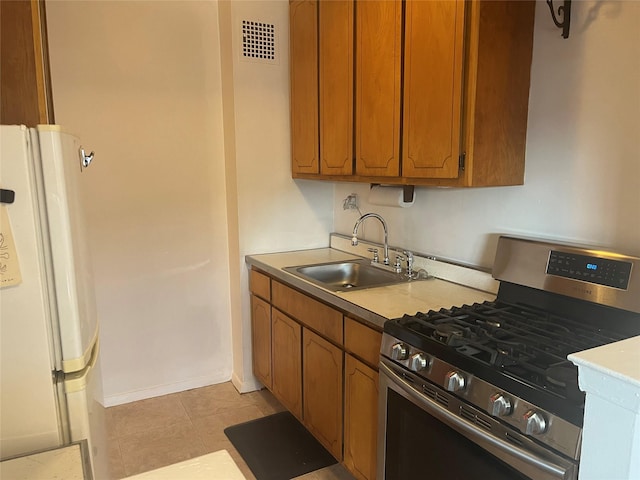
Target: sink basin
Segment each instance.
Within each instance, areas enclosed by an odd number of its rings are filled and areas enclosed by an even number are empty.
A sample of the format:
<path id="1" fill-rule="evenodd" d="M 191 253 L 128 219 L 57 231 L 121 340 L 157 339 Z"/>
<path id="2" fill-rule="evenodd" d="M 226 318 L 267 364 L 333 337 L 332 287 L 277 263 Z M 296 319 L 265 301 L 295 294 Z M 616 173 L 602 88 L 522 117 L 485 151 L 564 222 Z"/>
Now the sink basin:
<path id="1" fill-rule="evenodd" d="M 285 267 L 284 270 L 327 289 L 334 291 L 344 291 L 388 285 L 408 281 L 404 275 L 381 269 L 370 265 L 369 261 L 365 260 L 346 261 L 289 267 Z"/>

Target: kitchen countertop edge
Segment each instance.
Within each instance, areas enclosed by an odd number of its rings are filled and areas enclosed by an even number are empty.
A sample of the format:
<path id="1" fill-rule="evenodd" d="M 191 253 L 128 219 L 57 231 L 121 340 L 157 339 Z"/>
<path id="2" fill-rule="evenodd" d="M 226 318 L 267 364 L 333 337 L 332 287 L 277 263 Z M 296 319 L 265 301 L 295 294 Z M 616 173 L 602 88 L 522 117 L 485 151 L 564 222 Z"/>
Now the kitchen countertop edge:
<path id="1" fill-rule="evenodd" d="M 344 312 L 358 317 L 366 321 L 376 328 L 382 330 L 384 324 L 388 319 L 385 317 L 346 300 L 337 295 L 333 292 L 306 281 L 277 267 L 275 267 L 257 258 L 266 255 L 280 255 L 278 254 L 263 254 L 261 255 L 246 255 L 245 260 L 248 265 L 253 266 L 268 274 L 274 278 L 294 287 Z M 318 249 L 312 249 L 318 251 L 330 251 L 334 252 L 335 260 L 345 260 L 360 259 L 361 257 L 329 248 L 322 248 Z M 294 254 L 297 252 L 283 252 L 280 254 Z M 302 252 L 309 252 L 309 250 L 299 251 Z M 323 263 L 323 261 L 319 261 L 316 263 Z"/>
<path id="2" fill-rule="evenodd" d="M 330 247 L 305 250 L 249 255 L 245 256 L 245 261 L 248 265 L 264 272 L 277 280 L 281 281 L 311 296 L 332 306 L 348 315 L 352 315 L 362 320 L 381 331 L 385 322 L 391 318 L 396 318 L 403 315 L 387 316 L 375 311 L 375 308 L 366 308 L 362 303 L 371 303 L 362 300 L 367 298 L 368 293 L 375 292 L 379 295 L 383 293 L 396 297 L 415 298 L 410 292 L 412 288 L 421 290 L 421 294 L 415 299 L 414 303 L 424 303 L 424 310 L 430 309 L 428 303 L 421 298 L 428 289 L 429 282 L 443 282 L 447 289 L 451 288 L 453 293 L 457 289 L 464 289 L 462 297 L 467 298 L 466 294 L 473 292 L 476 300 L 496 298 L 494 294 L 442 279 L 437 278 L 370 288 L 357 291 L 341 292 L 335 292 L 321 287 L 283 270 L 284 267 L 324 263 L 344 260 L 361 259 L 361 256 L 355 255 Z M 405 313 L 414 314 L 408 307 Z M 453 301 L 447 308 L 457 304 Z"/>

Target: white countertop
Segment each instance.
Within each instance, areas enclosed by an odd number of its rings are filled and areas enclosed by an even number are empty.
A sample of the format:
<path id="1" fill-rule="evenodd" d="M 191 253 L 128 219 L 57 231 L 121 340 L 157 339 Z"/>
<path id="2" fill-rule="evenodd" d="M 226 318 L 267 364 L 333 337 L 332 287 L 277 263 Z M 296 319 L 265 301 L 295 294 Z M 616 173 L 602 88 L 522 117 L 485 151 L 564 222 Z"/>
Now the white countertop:
<path id="1" fill-rule="evenodd" d="M 0 465 L 0 478 L 15 480 L 32 480 L 37 479 L 60 480 L 85 480 L 83 465 L 86 465 L 84 453 L 79 443 L 66 446 L 2 461 Z"/>
<path id="2" fill-rule="evenodd" d="M 8 480 L 85 480 L 83 465 L 88 468 L 86 454 L 82 451 L 81 444 L 73 444 L 67 446 L 10 459 L 0 462 L 0 478 Z M 245 480 L 245 478 L 226 449 L 215 452 L 130 477 L 125 480 Z"/>
<path id="3" fill-rule="evenodd" d="M 640 335 L 631 338 L 569 355 L 568 359 L 579 367 L 579 385 L 581 390 L 604 399 L 613 404 L 640 415 Z"/>
<path id="4" fill-rule="evenodd" d="M 628 339 L 569 355 L 569 359 L 577 365 L 590 368 L 602 374 L 613 377 L 640 388 L 640 336 L 636 336 Z"/>
<path id="5" fill-rule="evenodd" d="M 225 449 L 171 465 L 154 470 L 129 477 L 123 480 L 236 480 L 245 480 L 245 476 L 241 472 L 229 454 Z"/>

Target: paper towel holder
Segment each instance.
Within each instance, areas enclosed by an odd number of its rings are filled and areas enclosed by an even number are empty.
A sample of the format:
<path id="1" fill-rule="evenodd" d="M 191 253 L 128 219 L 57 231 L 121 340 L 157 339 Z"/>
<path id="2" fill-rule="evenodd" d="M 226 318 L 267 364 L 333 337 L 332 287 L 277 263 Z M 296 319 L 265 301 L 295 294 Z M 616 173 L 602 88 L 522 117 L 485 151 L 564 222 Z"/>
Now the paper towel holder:
<path id="1" fill-rule="evenodd" d="M 414 194 L 415 186 L 413 185 L 400 185 L 403 189 L 403 202 L 408 203 L 412 203 L 414 200 Z M 370 188 L 372 188 L 375 186 L 384 186 L 386 185 L 378 184 L 372 184 L 371 183 Z M 391 186 L 396 187 L 396 185 L 388 185 Z"/>

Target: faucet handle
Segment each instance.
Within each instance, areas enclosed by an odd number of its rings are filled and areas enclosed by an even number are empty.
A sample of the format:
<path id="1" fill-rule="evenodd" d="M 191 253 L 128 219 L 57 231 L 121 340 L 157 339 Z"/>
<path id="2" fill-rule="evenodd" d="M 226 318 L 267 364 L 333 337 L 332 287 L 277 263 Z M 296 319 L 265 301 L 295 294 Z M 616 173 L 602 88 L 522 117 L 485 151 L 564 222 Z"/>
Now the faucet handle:
<path id="1" fill-rule="evenodd" d="M 397 253 L 395 258 L 395 262 L 394 266 L 396 271 L 396 273 L 400 273 L 402 270 L 402 265 L 401 267 L 402 262 L 406 260 L 406 257 L 398 253 Z"/>
<path id="2" fill-rule="evenodd" d="M 406 255 L 407 267 L 407 274 L 410 278 L 413 274 L 413 262 L 414 258 L 413 257 L 413 253 L 410 251 L 406 250 L 402 252 L 404 253 L 402 254 Z"/>
<path id="3" fill-rule="evenodd" d="M 369 248 L 366 250 L 373 253 L 373 257 L 372 262 L 375 263 L 379 263 L 379 256 L 378 249 L 376 248 Z"/>

